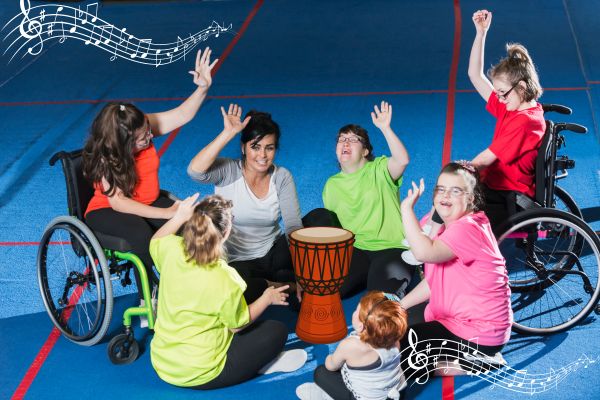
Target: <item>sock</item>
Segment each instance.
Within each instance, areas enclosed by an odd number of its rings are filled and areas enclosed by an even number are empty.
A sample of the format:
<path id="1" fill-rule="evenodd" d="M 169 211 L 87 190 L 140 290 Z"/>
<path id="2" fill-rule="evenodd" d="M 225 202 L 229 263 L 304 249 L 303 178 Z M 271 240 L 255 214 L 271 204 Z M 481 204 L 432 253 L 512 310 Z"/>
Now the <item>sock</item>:
<path id="1" fill-rule="evenodd" d="M 306 351 L 302 349 L 292 349 L 294 350 L 283 351 L 272 361 L 263 367 L 257 374 L 268 374 L 276 372 L 292 372 L 302 367 L 305 363 L 308 357 Z"/>
<path id="2" fill-rule="evenodd" d="M 304 400 L 334 400 L 329 395 L 314 382 L 309 382 L 299 385 L 296 389 L 296 394 L 299 399 Z"/>

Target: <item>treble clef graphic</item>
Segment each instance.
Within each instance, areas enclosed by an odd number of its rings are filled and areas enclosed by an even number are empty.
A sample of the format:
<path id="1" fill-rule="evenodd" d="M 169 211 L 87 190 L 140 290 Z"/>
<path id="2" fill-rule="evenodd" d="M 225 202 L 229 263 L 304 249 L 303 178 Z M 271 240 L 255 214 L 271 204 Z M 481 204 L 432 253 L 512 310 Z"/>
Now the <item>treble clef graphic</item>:
<path id="1" fill-rule="evenodd" d="M 32 55 L 36 55 L 40 53 L 43 48 L 43 40 L 41 39 L 41 35 L 43 30 L 41 22 L 37 20 L 32 20 L 29 18 L 30 2 L 29 0 L 20 0 L 20 7 L 24 17 L 19 26 L 19 30 L 22 36 L 30 40 L 35 38 L 39 38 L 40 42 L 34 46 L 28 48 L 28 53 Z M 27 23 L 27 28 L 24 27 Z"/>
<path id="2" fill-rule="evenodd" d="M 421 384 L 425 383 L 429 380 L 428 361 L 428 356 L 422 351 L 417 351 L 418 338 L 416 333 L 413 329 L 409 329 L 409 344 L 411 351 L 407 359 L 407 361 L 411 369 L 418 371 L 425 368 L 426 372 L 420 376 L 415 379 L 416 383 Z"/>

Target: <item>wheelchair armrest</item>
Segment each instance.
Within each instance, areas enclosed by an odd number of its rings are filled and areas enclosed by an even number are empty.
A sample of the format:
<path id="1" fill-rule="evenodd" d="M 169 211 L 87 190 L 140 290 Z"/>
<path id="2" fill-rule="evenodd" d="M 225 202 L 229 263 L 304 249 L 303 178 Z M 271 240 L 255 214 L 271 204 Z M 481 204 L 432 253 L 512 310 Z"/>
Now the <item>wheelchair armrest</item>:
<path id="1" fill-rule="evenodd" d="M 162 189 L 160 189 L 160 195 L 161 195 L 170 199 L 174 201 L 176 201 L 180 200 L 178 197 L 166 190 Z"/>
<path id="2" fill-rule="evenodd" d="M 544 113 L 547 112 L 556 112 L 560 114 L 567 115 L 571 115 L 572 113 L 572 109 L 568 107 L 562 105 L 556 104 L 551 104 L 543 103 L 542 106 Z"/>
<path id="3" fill-rule="evenodd" d="M 515 193 L 515 196 L 516 204 L 524 210 L 536 208 L 541 208 L 541 205 L 537 203 L 536 202 L 526 195 L 522 193 Z"/>

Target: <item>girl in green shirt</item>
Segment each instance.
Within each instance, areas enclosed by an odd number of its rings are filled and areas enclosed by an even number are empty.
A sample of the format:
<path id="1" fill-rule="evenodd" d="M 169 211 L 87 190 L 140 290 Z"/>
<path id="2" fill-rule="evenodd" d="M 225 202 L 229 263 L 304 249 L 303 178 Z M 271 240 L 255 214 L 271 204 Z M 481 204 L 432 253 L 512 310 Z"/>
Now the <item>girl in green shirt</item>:
<path id="1" fill-rule="evenodd" d="M 282 353 L 288 334 L 286 324 L 270 320 L 254 322 L 269 305 L 287 305 L 287 286 L 267 288 L 257 300 L 248 306 L 244 298 L 245 287 L 255 284 L 252 280 L 245 282 L 239 275 L 223 258 L 223 245 L 230 232 L 232 223 L 231 211 L 232 203 L 217 195 L 207 197 L 197 204 L 198 193 L 182 201 L 175 214 L 153 237 L 150 244 L 150 252 L 161 275 L 157 318 L 154 337 L 151 344 L 151 362 L 160 378 L 174 385 L 199 389 L 211 389 L 233 385 L 252 378 L 261 372 L 290 371 L 301 367 L 307 359 L 305 350 L 293 350 Z M 175 236 L 181 227 L 183 237 Z"/>
<path id="2" fill-rule="evenodd" d="M 404 262 L 401 255 L 407 248 L 402 243 L 404 239 L 404 231 L 400 212 L 399 191 L 404 171 L 409 162 L 409 157 L 406 149 L 401 141 L 391 128 L 392 106 L 383 100 L 380 106 L 375 105 L 371 115 L 373 123 L 384 135 L 391 153 L 389 158 L 385 156 L 375 157 L 367 131 L 358 125 L 347 125 L 338 130 L 336 152 L 341 171 L 327 180 L 323 192 L 323 202 L 326 209 L 313 210 L 304 220 L 305 226 L 334 225 L 339 221 L 339 225 L 355 234 L 354 251 L 348 274 L 340 290 L 340 295 L 344 297 L 364 289 L 395 293 L 402 298 L 414 272 L 414 267 Z"/>

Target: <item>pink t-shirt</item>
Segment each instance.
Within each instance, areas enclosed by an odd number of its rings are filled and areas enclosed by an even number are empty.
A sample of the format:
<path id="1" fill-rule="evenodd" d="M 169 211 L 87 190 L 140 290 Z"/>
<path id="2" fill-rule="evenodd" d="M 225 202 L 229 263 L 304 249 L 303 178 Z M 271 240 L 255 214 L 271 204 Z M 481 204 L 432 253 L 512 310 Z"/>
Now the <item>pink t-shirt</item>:
<path id="1" fill-rule="evenodd" d="M 425 278 L 430 288 L 430 296 L 429 303 L 425 310 L 425 321 L 437 320 L 454 334 L 463 339 L 489 346 L 501 345 L 508 342 L 511 330 L 512 314 L 508 277 L 503 256 L 500 252 L 487 216 L 482 212 L 466 215 L 442 229 L 436 237 L 450 248 L 456 257 L 446 262 L 437 264 L 425 263 Z"/>

